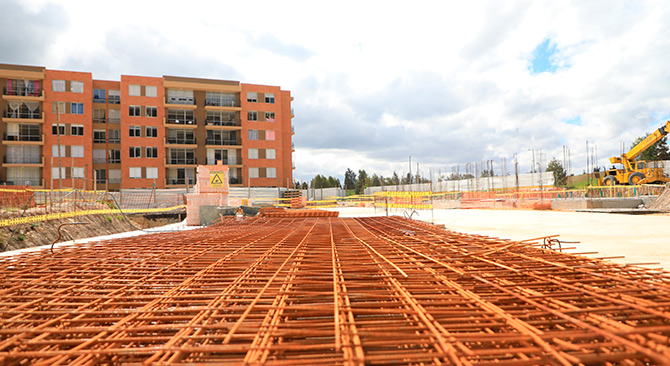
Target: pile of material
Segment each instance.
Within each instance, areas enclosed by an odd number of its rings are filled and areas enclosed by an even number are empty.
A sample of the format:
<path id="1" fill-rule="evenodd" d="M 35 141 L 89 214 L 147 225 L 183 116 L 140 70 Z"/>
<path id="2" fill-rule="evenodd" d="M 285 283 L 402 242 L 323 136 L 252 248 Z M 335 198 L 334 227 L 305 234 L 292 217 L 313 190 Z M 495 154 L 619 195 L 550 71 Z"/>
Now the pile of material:
<path id="1" fill-rule="evenodd" d="M 437 364 L 476 365 L 568 365 L 579 364 L 636 365 L 670 364 L 670 278 L 666 273 L 560 253 L 534 244 L 449 232 L 427 224 L 399 218 L 227 218 L 221 224 L 198 230 L 144 236 L 57 248 L 53 255 L 46 251 L 0 259 L 0 365 L 37 364 L 186 365 L 200 363 L 290 365 Z"/>
<path id="2" fill-rule="evenodd" d="M 319 217 L 338 217 L 339 213 L 338 211 L 332 211 L 313 209 L 287 209 L 279 208 L 270 207 L 266 208 L 260 208 L 260 216 L 268 218 L 296 218 Z"/>
<path id="3" fill-rule="evenodd" d="M 666 185 L 662 192 L 647 208 L 651 210 L 666 211 L 670 211 L 670 183 L 666 183 Z"/>

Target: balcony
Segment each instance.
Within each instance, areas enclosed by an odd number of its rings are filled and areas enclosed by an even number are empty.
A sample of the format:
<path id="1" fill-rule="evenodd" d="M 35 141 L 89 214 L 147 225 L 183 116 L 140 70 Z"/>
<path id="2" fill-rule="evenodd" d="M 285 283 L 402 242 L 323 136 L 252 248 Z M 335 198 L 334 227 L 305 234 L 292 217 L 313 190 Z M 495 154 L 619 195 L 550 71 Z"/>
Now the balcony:
<path id="1" fill-rule="evenodd" d="M 239 177 L 229 177 L 229 185 L 240 186 L 244 185 L 243 184 L 243 177 L 241 176 L 237 176 Z"/>
<path id="2" fill-rule="evenodd" d="M 183 157 L 169 157 L 167 158 L 166 159 L 166 165 L 197 165 L 197 159 L 195 158 Z"/>
<path id="3" fill-rule="evenodd" d="M 109 180 L 108 180 L 110 184 L 120 184 L 121 182 L 121 178 L 109 178 Z"/>
<path id="4" fill-rule="evenodd" d="M 22 109 L 12 111 L 8 109 L 3 112 L 3 122 L 19 122 L 21 121 L 33 123 L 44 123 L 44 115 L 39 108 L 35 111 L 31 111 L 27 109 L 21 108 Z"/>
<path id="5" fill-rule="evenodd" d="M 165 102 L 166 106 L 178 106 L 181 108 L 195 109 L 196 107 L 196 100 L 195 98 L 187 97 L 165 97 Z"/>
<path id="6" fill-rule="evenodd" d="M 5 132 L 3 135 L 3 144 L 12 145 L 44 145 L 44 134 L 27 134 L 9 135 Z"/>
<path id="7" fill-rule="evenodd" d="M 108 98 L 108 103 L 111 104 L 120 104 L 120 96 L 114 96 L 110 95 Z"/>
<path id="8" fill-rule="evenodd" d="M 38 88 L 39 89 L 27 88 L 15 88 L 9 89 L 5 86 L 3 89 L 3 98 L 7 100 L 16 100 L 39 101 L 43 101 L 44 99 L 43 90 Z"/>
<path id="9" fill-rule="evenodd" d="M 197 126 L 197 119 L 193 118 L 192 120 L 177 119 L 169 118 L 165 118 L 164 121 L 164 126 L 167 127 L 173 127 L 182 128 L 195 129 Z"/>
<path id="10" fill-rule="evenodd" d="M 292 151 L 295 151 L 295 146 L 293 142 L 292 141 L 291 146 Z"/>
<path id="11" fill-rule="evenodd" d="M 107 103 L 107 102 L 106 98 L 94 95 L 93 99 L 93 103 Z"/>
<path id="12" fill-rule="evenodd" d="M 2 167 L 16 167 L 20 166 L 33 167 L 44 167 L 44 156 L 13 156 L 4 156 Z"/>
<path id="13" fill-rule="evenodd" d="M 291 125 L 291 133 L 294 134 L 295 134 L 295 126 L 293 125 Z"/>
<path id="14" fill-rule="evenodd" d="M 7 177 L 7 181 L 3 183 L 6 185 L 25 185 L 30 186 L 37 187 L 41 186 L 42 182 L 42 178 L 38 176 L 26 176 L 22 177 Z"/>
<path id="15" fill-rule="evenodd" d="M 110 117 L 108 120 L 110 124 L 120 124 L 120 117 Z"/>
<path id="16" fill-rule="evenodd" d="M 206 146 L 240 146 L 241 142 L 237 140 L 231 139 L 207 138 L 206 142 Z"/>
<path id="17" fill-rule="evenodd" d="M 223 165 L 242 165 L 242 158 L 240 157 L 237 157 L 233 158 L 220 159 L 208 158 L 207 161 L 207 165 L 216 165 L 218 161 L 221 161 Z"/>
<path id="18" fill-rule="evenodd" d="M 197 140 L 194 138 L 172 137 L 166 137 L 165 140 L 165 144 L 168 145 L 197 145 Z M 169 146 L 172 147 L 177 147 L 175 146 Z M 188 146 L 191 147 L 193 146 Z"/>
<path id="19" fill-rule="evenodd" d="M 93 123 L 102 123 L 102 124 L 106 123 L 106 118 L 102 117 L 103 118 L 98 118 L 94 117 L 93 119 Z M 119 122 L 120 124 L 120 120 L 119 118 Z"/>
<path id="20" fill-rule="evenodd" d="M 295 117 L 294 110 L 295 109 L 291 108 L 291 117 Z"/>
<path id="21" fill-rule="evenodd" d="M 166 186 L 183 186 L 187 184 L 191 185 L 195 184 L 195 178 L 167 178 L 166 181 Z"/>
<path id="22" fill-rule="evenodd" d="M 116 137 L 109 137 L 108 140 L 109 143 L 120 143 L 120 138 Z"/>
<path id="23" fill-rule="evenodd" d="M 105 159 L 107 158 L 93 158 L 93 163 L 96 164 L 105 164 L 107 160 Z"/>
<path id="24" fill-rule="evenodd" d="M 241 129 L 241 125 L 240 121 L 234 120 L 225 120 L 213 119 L 207 118 L 205 121 L 205 125 L 207 129 L 227 129 L 234 130 Z"/>

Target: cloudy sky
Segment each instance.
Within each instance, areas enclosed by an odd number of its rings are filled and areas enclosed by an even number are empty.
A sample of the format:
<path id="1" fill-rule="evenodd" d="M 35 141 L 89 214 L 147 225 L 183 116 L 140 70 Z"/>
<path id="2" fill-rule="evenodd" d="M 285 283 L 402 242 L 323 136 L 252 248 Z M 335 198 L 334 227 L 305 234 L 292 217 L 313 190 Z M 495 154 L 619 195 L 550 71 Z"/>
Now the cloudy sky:
<path id="1" fill-rule="evenodd" d="M 518 154 L 521 171 L 530 170 L 531 149 L 541 150 L 544 161 L 556 157 L 563 160 L 563 145 L 569 147 L 573 173 L 581 173 L 586 163 L 586 141 L 597 148 L 599 166 L 607 164 L 607 157 L 619 154 L 623 141 L 628 149 L 634 139 L 661 126 L 670 116 L 670 35 L 670 3 L 662 1 L 343 1 L 332 2 L 312 1 L 77 1 L 1 0 L 0 5 L 0 63 L 40 65 L 52 69 L 91 71 L 96 79 L 118 80 L 121 74 L 160 76 L 169 75 L 239 80 L 250 83 L 278 85 L 294 95 L 296 179 L 309 179 L 317 173 L 342 177 L 347 168 L 385 174 L 408 172 L 408 156 L 425 176 L 430 168 L 443 172 L 470 163 L 493 160 L 497 175 L 505 158 L 509 167 L 514 154 Z"/>

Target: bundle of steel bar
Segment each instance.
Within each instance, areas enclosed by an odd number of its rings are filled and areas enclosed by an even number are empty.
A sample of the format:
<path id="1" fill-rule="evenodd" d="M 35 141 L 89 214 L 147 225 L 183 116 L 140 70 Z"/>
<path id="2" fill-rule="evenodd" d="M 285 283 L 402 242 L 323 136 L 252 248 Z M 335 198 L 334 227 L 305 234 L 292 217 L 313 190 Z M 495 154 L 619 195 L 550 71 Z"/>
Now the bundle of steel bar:
<path id="1" fill-rule="evenodd" d="M 0 365 L 46 364 L 55 365 L 131 364 L 180 365 L 203 363 L 288 365 L 439 364 L 475 365 L 670 364 L 670 278 L 666 273 L 558 252 L 532 242 L 519 242 L 452 232 L 421 222 L 396 217 L 362 218 L 262 218 L 226 219 L 216 226 L 198 230 L 159 234 L 60 247 L 53 252 L 37 251 L 0 259 Z"/>

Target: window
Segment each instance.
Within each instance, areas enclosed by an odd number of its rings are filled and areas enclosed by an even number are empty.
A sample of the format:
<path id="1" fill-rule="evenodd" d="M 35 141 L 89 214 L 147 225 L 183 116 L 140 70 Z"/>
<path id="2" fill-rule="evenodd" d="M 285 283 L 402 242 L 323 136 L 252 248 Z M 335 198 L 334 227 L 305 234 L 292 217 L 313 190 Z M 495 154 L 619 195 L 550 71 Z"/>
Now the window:
<path id="1" fill-rule="evenodd" d="M 64 92 L 65 90 L 65 80 L 52 80 L 52 91 L 57 92 Z"/>
<path id="2" fill-rule="evenodd" d="M 105 103 L 106 101 L 106 93 L 105 89 L 93 89 L 93 102 L 96 103 Z"/>
<path id="3" fill-rule="evenodd" d="M 109 98 L 108 102 L 111 104 L 120 104 L 120 90 L 109 90 Z"/>
<path id="4" fill-rule="evenodd" d="M 145 86 L 145 93 L 147 97 L 157 97 L 157 87 L 155 86 Z"/>
<path id="5" fill-rule="evenodd" d="M 60 112 L 62 114 L 66 113 L 65 112 L 65 102 L 52 102 L 52 113 L 54 113 L 55 114 Z"/>
<path id="6" fill-rule="evenodd" d="M 84 134 L 84 126 L 82 125 L 71 125 L 71 133 L 69 133 L 73 136 L 83 136 Z"/>
<path id="7" fill-rule="evenodd" d="M 59 168 L 57 167 L 52 167 L 52 178 L 54 179 L 58 179 L 65 178 L 66 174 L 65 175 L 66 169 L 66 167 L 61 167 L 60 170 L 60 175 L 59 172 Z"/>
<path id="8" fill-rule="evenodd" d="M 132 137 L 141 137 L 141 127 L 139 126 L 129 126 L 129 136 Z"/>
<path id="9" fill-rule="evenodd" d="M 141 179 L 142 177 L 142 168 L 140 167 L 130 167 L 129 170 L 129 175 L 131 179 Z"/>
<path id="10" fill-rule="evenodd" d="M 84 113 L 83 110 L 83 103 L 71 103 L 70 106 L 71 106 L 70 111 L 71 114 L 78 114 L 80 115 Z"/>
<path id="11" fill-rule="evenodd" d="M 269 178 L 276 178 L 276 168 L 272 167 L 270 168 L 266 168 L 266 177 Z"/>
<path id="12" fill-rule="evenodd" d="M 257 93 L 255 92 L 247 92 L 247 102 L 253 102 L 253 103 L 257 102 Z"/>
<path id="13" fill-rule="evenodd" d="M 149 158 L 157 158 L 158 156 L 157 151 L 158 151 L 157 147 L 146 147 L 146 157 Z"/>
<path id="14" fill-rule="evenodd" d="M 84 177 L 84 168 L 82 167 L 74 167 L 72 173 L 73 177 L 76 179 L 83 179 Z"/>
<path id="15" fill-rule="evenodd" d="M 130 105 L 129 108 L 129 116 L 141 116 L 141 110 L 140 106 Z"/>
<path id="16" fill-rule="evenodd" d="M 130 84 L 129 87 L 129 95 L 132 96 L 141 96 L 141 87 L 140 85 L 136 85 Z"/>
<path id="17" fill-rule="evenodd" d="M 96 164 L 104 164 L 106 161 L 106 150 L 102 149 L 93 149 L 93 163 Z"/>
<path id="18" fill-rule="evenodd" d="M 258 159 L 259 157 L 259 153 L 258 149 L 248 149 L 248 158 L 251 159 Z"/>
<path id="19" fill-rule="evenodd" d="M 212 92 L 206 92 L 205 106 L 223 106 L 236 107 L 236 94 L 232 93 Z"/>
<path id="20" fill-rule="evenodd" d="M 129 150 L 129 157 L 132 158 L 140 158 L 141 156 L 141 147 L 130 147 Z"/>
<path id="21" fill-rule="evenodd" d="M 276 159 L 276 150 L 274 149 L 266 149 L 266 159 Z"/>
<path id="22" fill-rule="evenodd" d="M 52 156 L 55 157 L 65 157 L 66 146 L 64 145 L 60 145 L 60 155 L 59 152 L 58 145 L 52 145 Z"/>
<path id="23" fill-rule="evenodd" d="M 158 168 L 156 167 L 146 167 L 146 178 L 149 179 L 157 179 L 158 177 Z"/>
<path id="24" fill-rule="evenodd" d="M 70 92 L 77 93 L 83 93 L 84 89 L 84 83 L 81 81 L 71 81 L 70 84 Z"/>
<path id="25" fill-rule="evenodd" d="M 148 137 L 157 137 L 157 127 L 146 127 L 145 130 L 145 136 Z"/>
<path id="26" fill-rule="evenodd" d="M 249 177 L 252 178 L 258 178 L 259 176 L 259 168 L 249 168 Z"/>
<path id="27" fill-rule="evenodd" d="M 57 134 L 64 135 L 65 135 L 65 125 L 63 124 L 59 125 L 55 124 L 52 124 L 52 134 L 55 135 L 59 135 Z"/>
<path id="28" fill-rule="evenodd" d="M 95 171 L 94 171 L 96 183 L 102 183 L 102 184 L 106 183 L 106 170 L 104 169 L 95 169 Z"/>
<path id="29" fill-rule="evenodd" d="M 121 161 L 121 150 L 117 149 L 110 149 L 109 152 L 109 162 L 110 164 L 115 163 L 120 163 Z"/>
<path id="30" fill-rule="evenodd" d="M 193 90 L 167 89 L 167 103 L 171 104 L 175 104 L 192 105 L 194 104 Z"/>
<path id="31" fill-rule="evenodd" d="M 274 94 L 270 93 L 266 93 L 265 96 L 265 103 L 269 103 L 274 104 L 275 101 Z"/>
<path id="32" fill-rule="evenodd" d="M 146 117 L 157 117 L 157 107 L 153 106 L 147 106 L 146 109 L 146 114 L 145 112 Z"/>
<path id="33" fill-rule="evenodd" d="M 109 123 L 115 124 L 119 124 L 120 122 L 120 110 L 116 109 L 110 109 L 108 113 L 109 117 Z"/>
<path id="34" fill-rule="evenodd" d="M 265 133 L 265 139 L 270 141 L 274 141 L 275 139 L 275 131 L 273 130 L 266 130 Z"/>
<path id="35" fill-rule="evenodd" d="M 109 182 L 112 183 L 121 183 L 121 170 L 119 169 L 110 169 L 109 172 Z"/>
<path id="36" fill-rule="evenodd" d="M 108 131 L 109 139 L 109 143 L 120 143 L 120 134 L 121 136 L 120 130 L 113 129 Z"/>
<path id="37" fill-rule="evenodd" d="M 84 146 L 78 145 L 74 145 L 70 147 L 70 153 L 71 157 L 76 158 L 83 158 L 84 156 Z"/>
<path id="38" fill-rule="evenodd" d="M 265 112 L 265 120 L 268 122 L 275 122 L 275 112 Z"/>
<path id="39" fill-rule="evenodd" d="M 93 130 L 93 143 L 105 143 L 106 141 L 106 131 L 104 130 Z"/>
<path id="40" fill-rule="evenodd" d="M 248 111 L 248 121 L 257 121 L 258 119 L 258 112 L 254 111 Z"/>
<path id="41" fill-rule="evenodd" d="M 167 119 L 168 123 L 179 124 L 194 124 L 194 120 L 193 111 L 191 110 L 172 109 L 168 109 L 168 115 Z"/>
<path id="42" fill-rule="evenodd" d="M 96 123 L 105 123 L 106 119 L 105 118 L 105 109 L 93 109 L 93 122 Z"/>
<path id="43" fill-rule="evenodd" d="M 248 129 L 248 139 L 251 140 L 258 140 L 258 130 L 254 130 L 250 129 L 249 131 Z"/>

